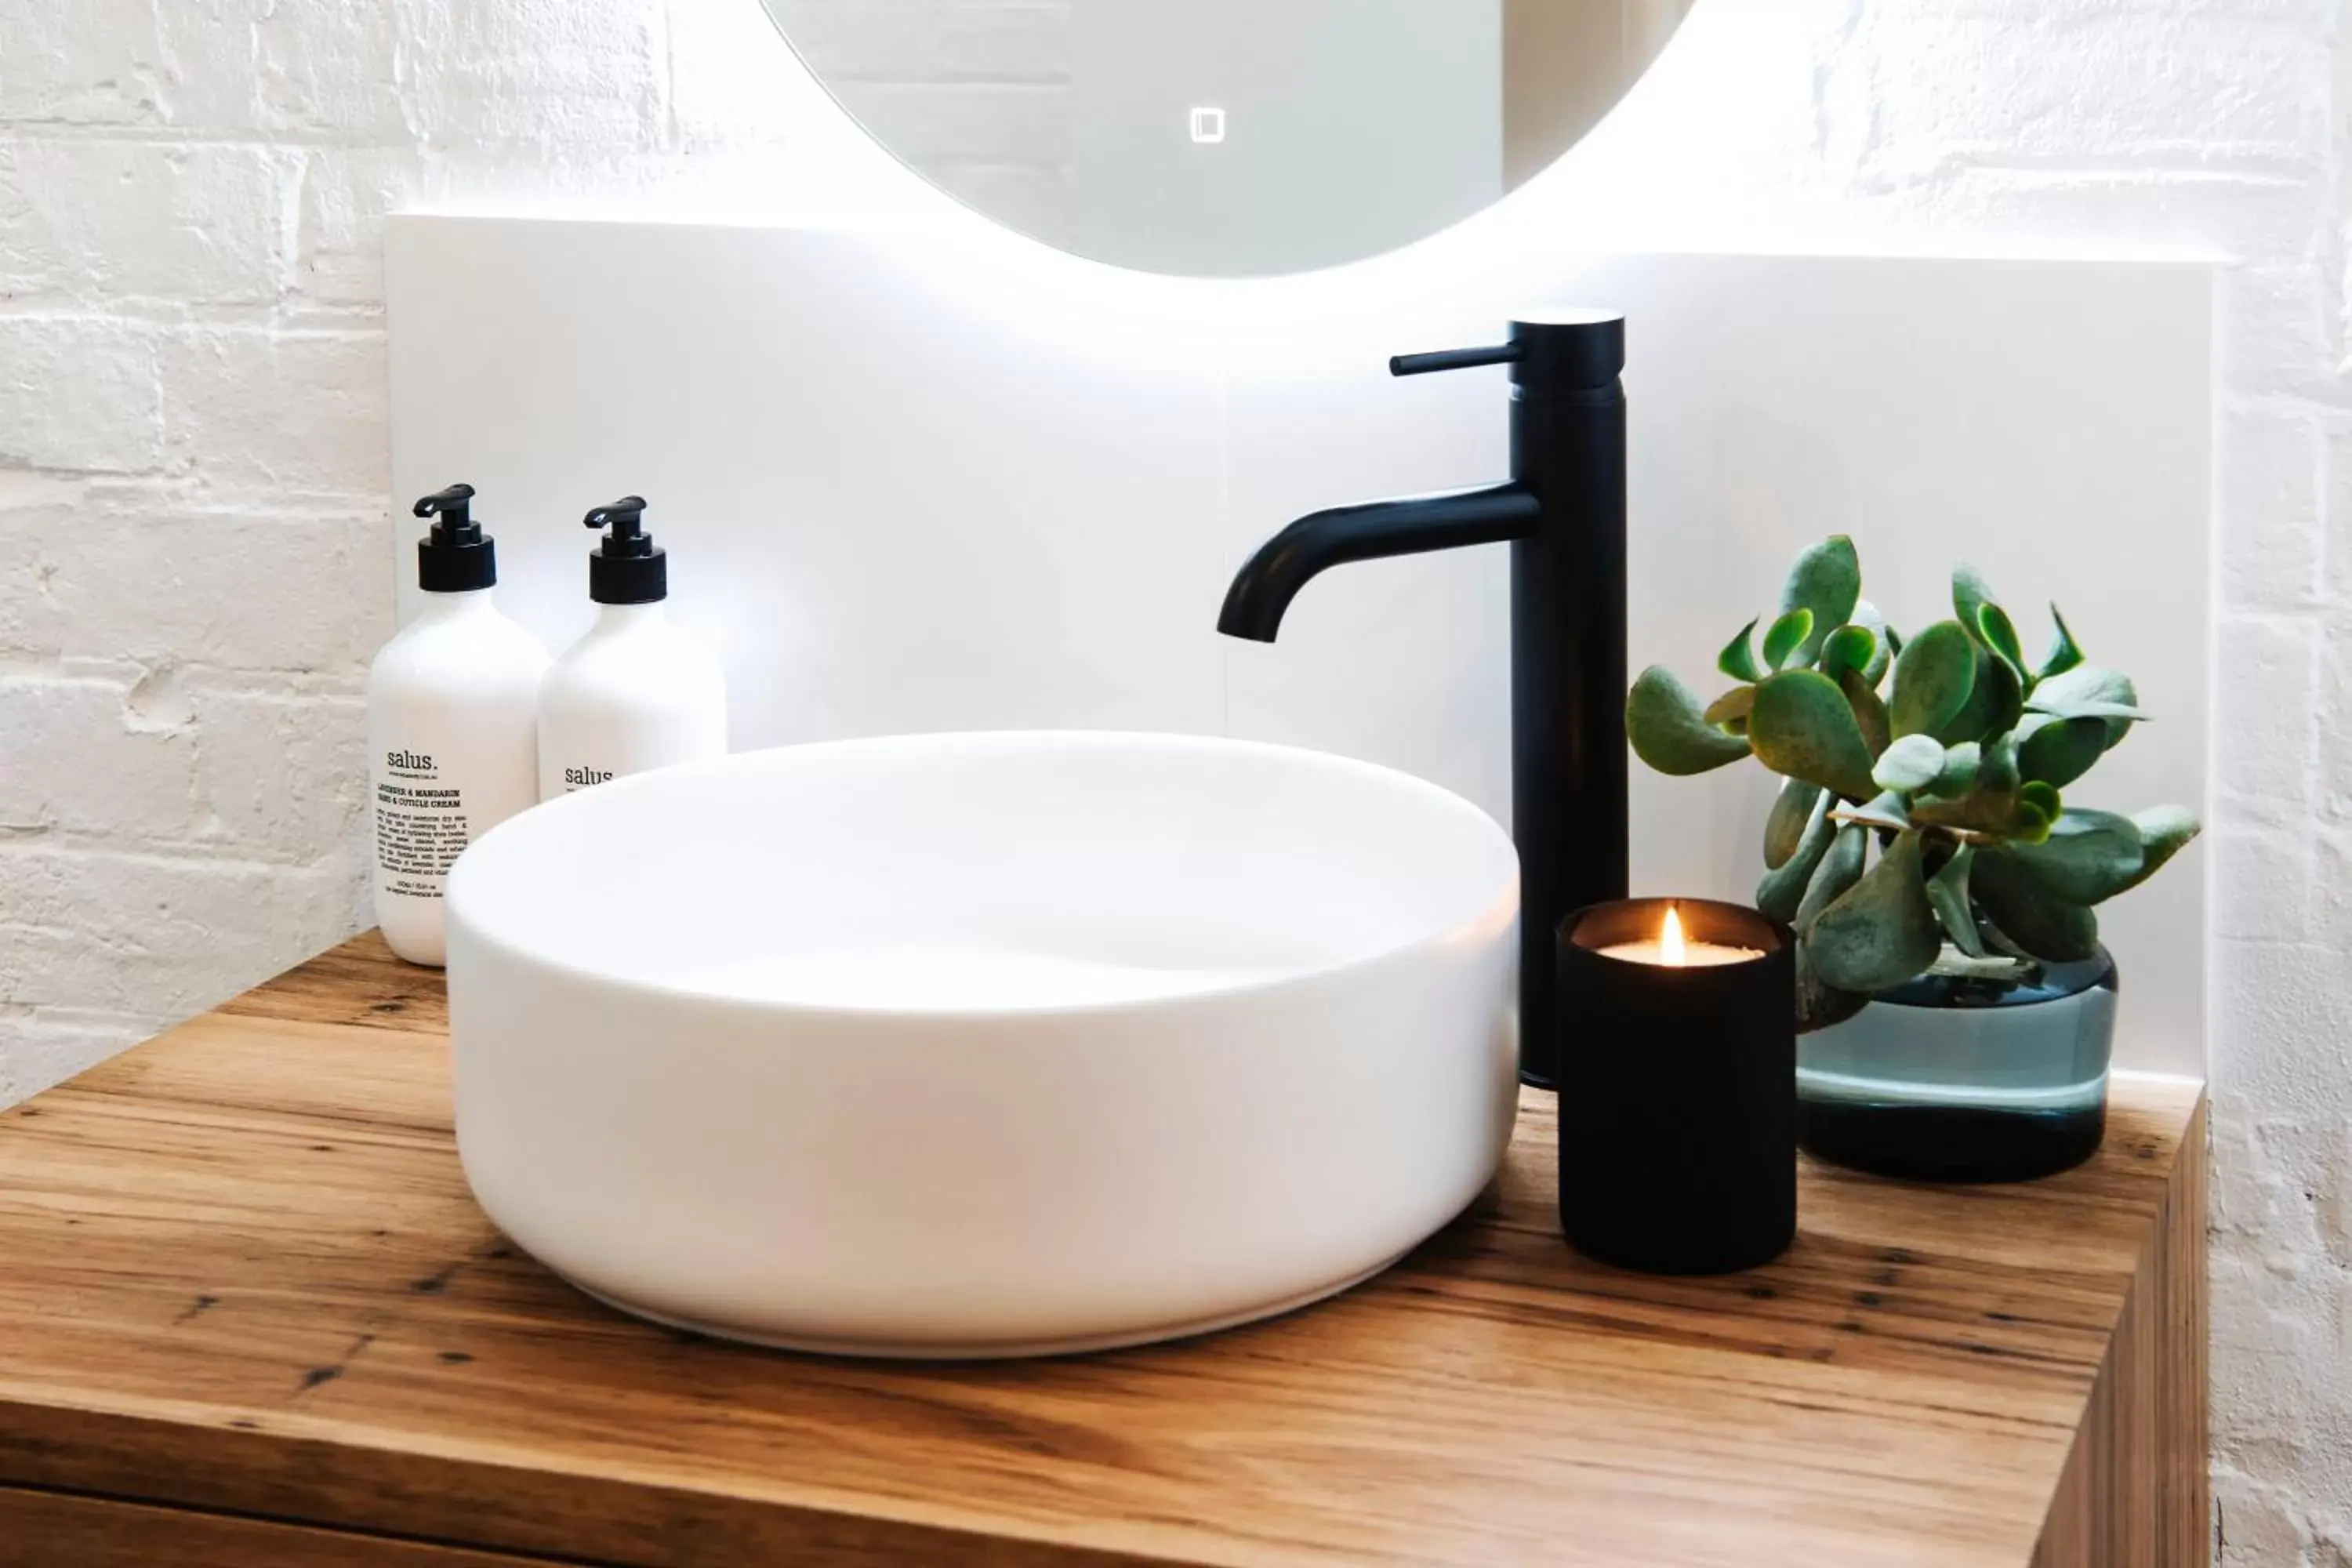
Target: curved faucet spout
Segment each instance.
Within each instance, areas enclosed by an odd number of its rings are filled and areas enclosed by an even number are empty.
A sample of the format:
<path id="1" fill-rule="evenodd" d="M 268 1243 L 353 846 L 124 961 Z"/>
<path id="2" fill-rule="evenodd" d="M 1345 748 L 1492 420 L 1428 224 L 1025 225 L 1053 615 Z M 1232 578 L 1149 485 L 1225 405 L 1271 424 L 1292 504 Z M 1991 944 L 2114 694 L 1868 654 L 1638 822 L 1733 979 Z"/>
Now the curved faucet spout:
<path id="1" fill-rule="evenodd" d="M 1220 633 L 1271 644 L 1290 601 L 1308 580 L 1326 569 L 1344 563 L 1527 538 L 1537 528 L 1543 508 L 1531 491 L 1516 481 L 1484 489 L 1340 508 L 1313 513 L 1293 523 L 1261 546 L 1233 581 L 1218 619 Z"/>

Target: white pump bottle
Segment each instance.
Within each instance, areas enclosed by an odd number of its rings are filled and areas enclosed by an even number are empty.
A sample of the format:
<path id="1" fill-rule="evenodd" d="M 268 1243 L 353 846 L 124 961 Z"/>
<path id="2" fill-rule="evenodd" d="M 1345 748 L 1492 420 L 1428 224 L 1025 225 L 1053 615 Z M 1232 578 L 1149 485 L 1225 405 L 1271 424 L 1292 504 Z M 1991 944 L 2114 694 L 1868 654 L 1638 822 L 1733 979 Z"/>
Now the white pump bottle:
<path id="1" fill-rule="evenodd" d="M 724 678 L 714 658 L 667 618 L 667 555 L 642 529 L 645 500 L 633 496 L 588 512 L 585 525 L 611 531 L 590 557 L 590 595 L 599 607 L 597 621 L 548 671 L 539 694 L 539 798 L 545 800 L 632 773 L 726 754 L 727 721 Z"/>
<path id="2" fill-rule="evenodd" d="M 549 657 L 534 638 L 494 607 L 495 543 L 469 516 L 473 488 L 459 483 L 417 501 L 414 513 L 436 520 L 417 550 L 424 608 L 378 653 L 370 668 L 367 700 L 374 838 L 373 879 L 375 916 L 393 952 L 408 962 L 436 966 L 445 963 L 443 895 L 448 868 L 467 843 L 536 800 L 535 701 Z"/>

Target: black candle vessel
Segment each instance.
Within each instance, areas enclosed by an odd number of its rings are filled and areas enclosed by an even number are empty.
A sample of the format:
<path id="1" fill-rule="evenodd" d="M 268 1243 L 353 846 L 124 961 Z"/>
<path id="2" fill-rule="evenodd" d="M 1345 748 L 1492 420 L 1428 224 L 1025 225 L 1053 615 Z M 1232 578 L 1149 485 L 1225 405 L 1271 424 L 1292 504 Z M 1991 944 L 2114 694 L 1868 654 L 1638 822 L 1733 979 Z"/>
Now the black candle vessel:
<path id="1" fill-rule="evenodd" d="M 1566 917 L 1558 933 L 1559 1195 L 1562 1232 L 1578 1250 L 1602 1261 L 1648 1273 L 1725 1273 L 1767 1263 L 1788 1247 L 1795 1232 L 1796 1131 L 1793 933 L 1755 910 L 1709 900 L 1643 899 L 1592 905 Z M 1680 936 L 1666 931 L 1671 911 Z"/>

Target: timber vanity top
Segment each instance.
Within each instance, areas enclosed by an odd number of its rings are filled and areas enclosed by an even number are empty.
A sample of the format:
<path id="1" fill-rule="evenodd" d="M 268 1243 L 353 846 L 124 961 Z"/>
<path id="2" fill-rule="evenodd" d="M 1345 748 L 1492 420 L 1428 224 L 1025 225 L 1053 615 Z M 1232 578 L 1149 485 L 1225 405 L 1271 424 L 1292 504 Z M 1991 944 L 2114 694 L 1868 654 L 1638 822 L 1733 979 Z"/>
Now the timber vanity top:
<path id="1" fill-rule="evenodd" d="M 360 1563 L 364 1568 L 492 1568 L 493 1564 L 1204 1563 L 2179 1565 L 2204 1559 L 2201 1097 L 2192 1084 L 2122 1079 L 2107 1147 L 2089 1167 L 2036 1185 L 1968 1190 L 1909 1187 L 1807 1167 L 1797 1247 L 1770 1268 L 1722 1280 L 1655 1280 L 1583 1262 L 1556 1237 L 1549 1098 L 1529 1093 L 1504 1178 L 1481 1205 L 1387 1275 L 1317 1309 L 1191 1342 L 1051 1362 L 920 1369 L 747 1351 L 639 1324 L 586 1300 L 504 1243 L 468 1199 L 453 1148 L 440 977 L 399 964 L 364 937 L 0 1118 L 0 1562 L 21 1565 Z"/>

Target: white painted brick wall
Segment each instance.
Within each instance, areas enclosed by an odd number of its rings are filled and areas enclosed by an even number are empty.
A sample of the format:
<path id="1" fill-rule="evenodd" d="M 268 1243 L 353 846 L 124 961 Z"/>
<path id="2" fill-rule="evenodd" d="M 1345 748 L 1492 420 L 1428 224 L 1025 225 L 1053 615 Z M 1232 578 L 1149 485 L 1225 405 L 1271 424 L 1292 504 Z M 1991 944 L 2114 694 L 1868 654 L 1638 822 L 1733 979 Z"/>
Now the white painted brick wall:
<path id="1" fill-rule="evenodd" d="M 312 951 L 362 921 L 359 692 L 365 657 L 389 630 L 379 218 L 404 198 L 658 192 L 724 176 L 759 184 L 794 165 L 787 64 L 747 0 L 0 0 L 0 1104 Z M 1705 0 L 1693 26 L 1742 31 L 1738 75 L 1679 112 L 1689 131 L 1640 182 L 1651 206 L 1805 224 L 1885 223 L 1983 241 L 2216 246 L 2241 259 L 2222 288 L 2219 747 L 2214 830 L 2215 1473 L 2223 1563 L 2284 1568 L 2352 1563 L 2352 379 L 2347 379 L 2347 192 L 2352 51 L 2335 0 Z M 923 0 L 871 1 L 894 26 Z"/>
<path id="2" fill-rule="evenodd" d="M 361 801 L 364 662 L 391 630 L 380 217 L 400 201 L 516 183 L 625 192 L 678 177 L 702 154 L 780 136 L 770 104 L 789 61 L 751 0 L 0 0 L 0 1105 L 18 1100 L 365 924 Z M 682 74 L 723 112 L 678 114 L 672 94 Z M 699 51 L 683 73 L 672 47 L 680 34 Z"/>

